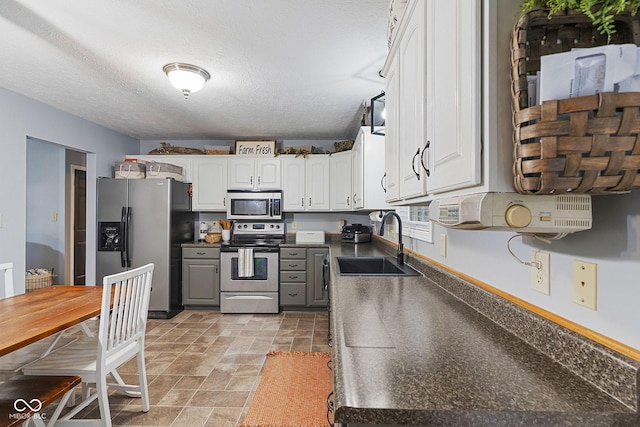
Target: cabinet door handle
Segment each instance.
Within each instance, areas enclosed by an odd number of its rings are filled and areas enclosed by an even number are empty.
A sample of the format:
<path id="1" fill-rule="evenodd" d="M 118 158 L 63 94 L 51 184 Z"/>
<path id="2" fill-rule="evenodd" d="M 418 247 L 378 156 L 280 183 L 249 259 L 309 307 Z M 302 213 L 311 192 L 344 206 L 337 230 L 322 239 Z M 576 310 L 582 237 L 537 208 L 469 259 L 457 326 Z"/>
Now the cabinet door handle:
<path id="1" fill-rule="evenodd" d="M 207 253 L 205 252 L 197 252 L 197 255 L 204 255 Z"/>
<path id="2" fill-rule="evenodd" d="M 415 154 L 412 159 L 411 166 L 414 173 L 418 181 L 419 179 L 420 181 L 420 176 L 418 172 L 416 171 L 415 166 L 415 161 L 416 157 L 420 154 L 420 148 L 418 148 Z"/>
<path id="3" fill-rule="evenodd" d="M 309 197 L 309 202 L 308 206 L 311 206 L 311 197 Z"/>
<path id="4" fill-rule="evenodd" d="M 302 197 L 301 200 L 301 206 L 304 207 L 304 197 Z"/>
<path id="5" fill-rule="evenodd" d="M 250 184 L 253 185 L 253 176 L 250 176 Z"/>
<path id="6" fill-rule="evenodd" d="M 293 257 L 299 254 L 297 253 L 289 253 L 290 258 L 291 257 Z"/>
<path id="7" fill-rule="evenodd" d="M 428 178 L 430 176 L 430 172 L 429 168 L 426 167 L 424 163 L 424 155 L 427 150 L 430 146 L 430 142 L 428 139 L 420 157 L 420 162 Z"/>
<path id="8" fill-rule="evenodd" d="M 291 268 L 297 267 L 299 265 L 297 264 L 289 264 L 288 266 Z"/>
<path id="9" fill-rule="evenodd" d="M 296 276 L 290 276 L 291 281 L 293 279 L 297 279 L 298 278 L 297 274 Z"/>
<path id="10" fill-rule="evenodd" d="M 288 295 L 292 297 L 294 297 L 298 295 L 298 293 L 289 293 Z"/>
<path id="11" fill-rule="evenodd" d="M 384 183 L 386 179 L 387 175 L 387 173 L 385 172 L 382 177 L 380 183 L 380 184 L 382 188 L 385 193 L 387 192 L 387 188 L 386 190 Z"/>
<path id="12" fill-rule="evenodd" d="M 226 197 L 224 197 L 223 200 L 223 206 L 227 207 L 226 206 Z"/>
<path id="13" fill-rule="evenodd" d="M 346 201 L 348 207 L 350 204 L 349 202 L 350 198 L 348 195 Z"/>
<path id="14" fill-rule="evenodd" d="M 261 183 L 261 176 L 258 176 L 258 185 L 262 184 Z"/>

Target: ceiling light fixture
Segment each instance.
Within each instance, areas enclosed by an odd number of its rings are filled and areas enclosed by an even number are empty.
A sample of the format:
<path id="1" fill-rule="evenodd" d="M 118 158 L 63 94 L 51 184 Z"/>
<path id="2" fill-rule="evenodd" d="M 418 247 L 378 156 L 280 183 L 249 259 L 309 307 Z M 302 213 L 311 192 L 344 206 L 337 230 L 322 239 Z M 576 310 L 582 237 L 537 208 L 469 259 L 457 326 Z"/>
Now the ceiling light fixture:
<path id="1" fill-rule="evenodd" d="M 201 89 L 206 81 L 210 78 L 210 74 L 202 68 L 194 65 L 179 63 L 169 63 L 163 67 L 163 70 L 174 87 L 182 92 L 185 98 Z"/>

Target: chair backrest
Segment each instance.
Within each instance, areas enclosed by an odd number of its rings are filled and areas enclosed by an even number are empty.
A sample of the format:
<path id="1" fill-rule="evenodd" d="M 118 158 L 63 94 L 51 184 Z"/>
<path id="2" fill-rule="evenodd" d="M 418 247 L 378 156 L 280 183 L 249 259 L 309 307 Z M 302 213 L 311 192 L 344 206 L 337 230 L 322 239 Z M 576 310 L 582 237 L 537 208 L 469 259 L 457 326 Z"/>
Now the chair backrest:
<path id="1" fill-rule="evenodd" d="M 138 268 L 104 277 L 101 314 L 98 337 L 99 341 L 98 360 L 104 364 L 106 359 L 128 347 L 132 347 L 132 343 L 139 341 L 144 345 L 144 337 L 148 315 L 148 310 L 154 264 L 151 263 Z M 113 301 L 112 308 L 110 302 Z"/>
<path id="2" fill-rule="evenodd" d="M 0 298 L 6 298 L 14 296 L 13 270 L 13 262 L 8 262 L 6 263 L 0 263 L 0 276 L 4 276 L 3 280 L 2 287 L 0 294 Z"/>

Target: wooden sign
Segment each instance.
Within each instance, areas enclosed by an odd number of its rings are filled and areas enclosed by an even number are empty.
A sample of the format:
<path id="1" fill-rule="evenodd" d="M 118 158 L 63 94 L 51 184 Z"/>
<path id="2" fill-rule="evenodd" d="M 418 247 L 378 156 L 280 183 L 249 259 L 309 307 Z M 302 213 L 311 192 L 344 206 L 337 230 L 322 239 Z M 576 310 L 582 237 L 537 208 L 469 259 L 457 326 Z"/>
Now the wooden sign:
<path id="1" fill-rule="evenodd" d="M 238 155 L 265 156 L 274 156 L 276 153 L 276 140 L 241 141 L 237 140 L 235 142 L 235 154 Z"/>

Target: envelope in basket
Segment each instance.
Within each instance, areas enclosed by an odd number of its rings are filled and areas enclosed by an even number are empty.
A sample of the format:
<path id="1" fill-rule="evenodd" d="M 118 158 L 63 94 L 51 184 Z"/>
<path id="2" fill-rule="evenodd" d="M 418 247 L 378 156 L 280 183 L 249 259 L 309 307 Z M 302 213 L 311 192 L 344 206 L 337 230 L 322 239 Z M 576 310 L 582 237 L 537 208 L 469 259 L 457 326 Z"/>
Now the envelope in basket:
<path id="1" fill-rule="evenodd" d="M 541 56 L 540 89 L 539 102 L 549 100 L 571 98 L 605 92 L 619 91 L 621 82 L 627 80 L 640 71 L 636 71 L 637 46 L 633 44 L 624 44 L 620 45 L 611 45 L 582 49 L 577 49 L 567 52 Z"/>

